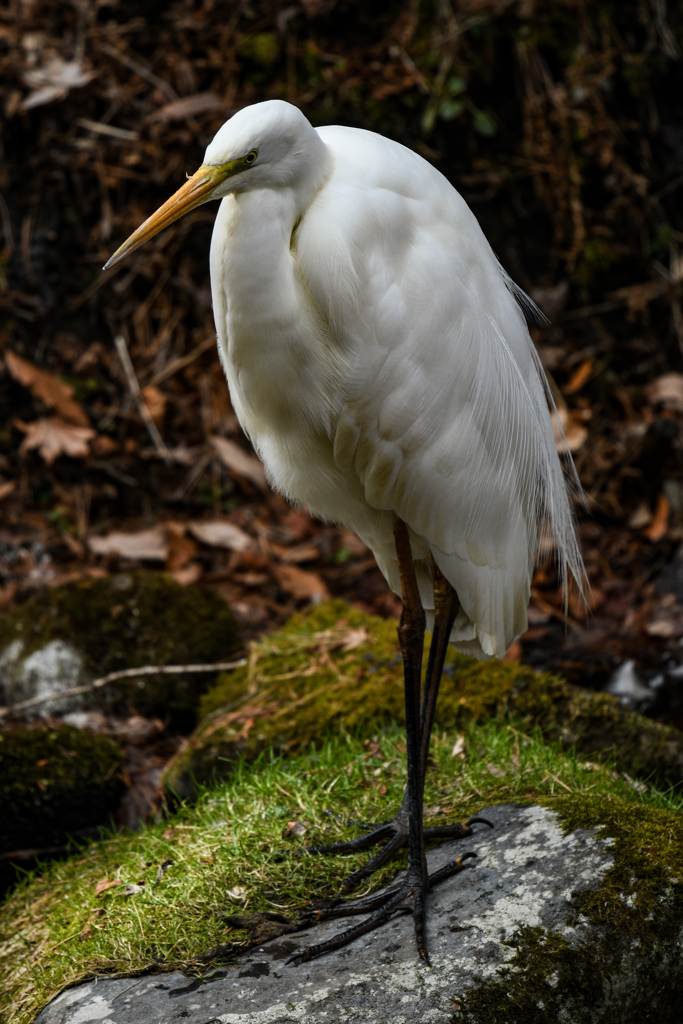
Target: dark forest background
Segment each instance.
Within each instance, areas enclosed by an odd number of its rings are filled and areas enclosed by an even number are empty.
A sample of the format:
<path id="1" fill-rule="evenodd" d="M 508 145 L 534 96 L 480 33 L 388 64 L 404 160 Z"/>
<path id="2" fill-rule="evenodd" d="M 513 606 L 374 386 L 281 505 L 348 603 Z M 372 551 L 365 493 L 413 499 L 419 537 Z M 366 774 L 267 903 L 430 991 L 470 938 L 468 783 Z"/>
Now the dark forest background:
<path id="1" fill-rule="evenodd" d="M 215 589 L 232 603 L 245 640 L 273 627 L 298 606 L 332 593 L 386 616 L 398 610 L 366 549 L 349 532 L 315 522 L 270 492 L 232 411 L 215 350 L 207 253 L 216 206 L 207 206 L 180 221 L 111 273 L 99 269 L 114 249 L 200 164 L 206 145 L 229 114 L 249 103 L 277 96 L 298 104 L 314 124 L 343 123 L 381 132 L 416 150 L 441 169 L 470 203 L 505 267 L 544 309 L 552 324 L 533 331 L 588 500 L 579 524 L 592 591 L 590 612 L 572 600 L 566 626 L 552 565 L 535 574 L 529 629 L 510 654 L 592 686 L 602 686 L 630 659 L 651 691 L 650 706 L 664 718 L 683 722 L 680 688 L 683 623 L 683 447 L 683 210 L 683 8 L 660 0 L 433 0 L 371 3 L 348 0 L 126 2 L 122 0 L 15 0 L 0 11 L 1 147 L 0 204 L 0 607 L 6 610 L 46 587 L 127 567 L 165 568 L 181 581 Z"/>

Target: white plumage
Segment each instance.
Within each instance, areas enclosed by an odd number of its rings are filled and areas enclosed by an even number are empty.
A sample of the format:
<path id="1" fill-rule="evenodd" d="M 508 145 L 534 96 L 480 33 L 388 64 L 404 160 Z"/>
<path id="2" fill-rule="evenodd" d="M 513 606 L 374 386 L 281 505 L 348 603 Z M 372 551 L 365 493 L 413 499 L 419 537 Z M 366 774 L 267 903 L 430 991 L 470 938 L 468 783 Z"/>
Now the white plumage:
<path id="1" fill-rule="evenodd" d="M 502 270 L 467 205 L 441 174 L 412 152 L 373 133 L 340 127 L 313 128 L 297 108 L 276 100 L 241 110 L 220 130 L 208 148 L 203 166 L 112 256 L 109 266 L 194 206 L 213 198 L 222 199 L 211 242 L 211 281 L 219 349 L 237 416 L 262 458 L 272 485 L 322 518 L 351 526 L 374 552 L 383 574 L 405 601 L 397 635 L 403 659 L 406 723 L 407 789 L 396 817 L 347 842 L 307 848 L 322 855 L 382 848 L 341 884 L 349 892 L 407 845 L 409 862 L 403 880 L 365 901 L 304 913 L 322 919 L 368 914 L 365 921 L 292 955 L 288 962 L 305 961 L 354 941 L 402 910 L 412 913 L 418 955 L 428 962 L 425 903 L 431 885 L 463 870 L 474 853 L 468 852 L 428 876 L 424 836 L 465 838 L 484 818 L 433 828 L 423 826 L 423 803 L 430 737 L 448 638 L 460 649 L 480 656 L 501 655 L 524 628 L 538 534 L 552 529 L 563 577 L 571 570 L 581 586 L 582 570 L 569 501 L 548 412 L 549 392 L 520 307 L 534 308 Z M 434 629 L 424 681 L 421 677 L 425 616 Z"/>
<path id="2" fill-rule="evenodd" d="M 274 487 L 321 518 L 351 527 L 372 550 L 391 588 L 401 593 L 393 528 L 396 515 L 408 525 L 421 597 L 428 616 L 433 604 L 431 556 L 455 589 L 461 604 L 450 638 L 457 648 L 476 655 L 501 655 L 527 625 L 526 610 L 539 531 L 552 530 L 563 577 L 570 571 L 581 585 L 583 571 L 565 482 L 548 413 L 549 391 L 520 306 L 534 307 L 504 273 L 466 202 L 439 172 L 412 151 L 371 132 L 336 126 L 314 129 L 295 106 L 270 100 L 237 112 L 221 129 L 207 149 L 203 166 L 112 258 L 113 263 L 194 205 L 223 197 L 211 241 L 211 279 L 218 345 L 236 414 L 262 459 Z"/>

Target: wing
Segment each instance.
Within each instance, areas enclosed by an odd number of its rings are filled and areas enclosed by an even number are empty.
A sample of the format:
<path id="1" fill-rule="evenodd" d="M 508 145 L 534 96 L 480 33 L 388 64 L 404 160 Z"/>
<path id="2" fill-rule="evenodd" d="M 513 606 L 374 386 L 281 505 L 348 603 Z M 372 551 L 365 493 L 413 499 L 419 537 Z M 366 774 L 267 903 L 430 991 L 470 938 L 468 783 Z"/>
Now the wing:
<path id="1" fill-rule="evenodd" d="M 567 493 L 548 413 L 548 388 L 516 296 L 466 203 L 439 173 L 411 152 L 371 133 L 331 127 L 320 132 L 337 157 L 337 169 L 302 234 L 306 281 L 344 353 L 348 368 L 343 403 L 333 440 L 336 465 L 357 474 L 371 507 L 394 512 L 408 524 L 414 536 L 424 598 L 430 587 L 424 544 L 458 593 L 462 608 L 453 639 L 471 649 L 500 655 L 524 628 L 533 562 L 540 530 L 553 531 L 562 567 L 581 579 L 582 570 Z M 397 586 L 397 572 L 390 549 L 376 550 L 380 566 L 392 585 Z"/>

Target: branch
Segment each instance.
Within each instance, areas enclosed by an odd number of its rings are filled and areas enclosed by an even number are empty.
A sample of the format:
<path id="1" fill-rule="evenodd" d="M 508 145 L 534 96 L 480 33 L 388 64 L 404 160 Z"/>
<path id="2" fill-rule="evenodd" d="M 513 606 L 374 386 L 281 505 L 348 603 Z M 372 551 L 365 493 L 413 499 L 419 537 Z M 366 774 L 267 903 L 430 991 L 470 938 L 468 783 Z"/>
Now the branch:
<path id="1" fill-rule="evenodd" d="M 247 664 L 247 659 L 243 658 L 235 661 L 211 664 L 158 666 L 151 665 L 112 672 L 88 684 L 69 688 L 55 693 L 35 697 L 0 708 L 0 722 L 5 718 L 51 700 L 57 700 L 82 694 L 95 692 L 112 682 L 122 679 L 161 674 L 173 674 L 196 673 L 226 671 L 234 670 Z"/>

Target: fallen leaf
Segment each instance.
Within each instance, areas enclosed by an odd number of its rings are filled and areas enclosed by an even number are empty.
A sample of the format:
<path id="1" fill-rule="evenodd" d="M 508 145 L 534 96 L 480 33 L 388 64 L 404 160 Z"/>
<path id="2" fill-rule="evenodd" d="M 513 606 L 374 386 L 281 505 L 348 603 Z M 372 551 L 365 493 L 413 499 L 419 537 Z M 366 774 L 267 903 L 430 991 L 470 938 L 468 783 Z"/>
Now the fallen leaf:
<path id="1" fill-rule="evenodd" d="M 5 355 L 6 365 L 12 377 L 30 390 L 34 397 L 38 398 L 50 408 L 55 408 L 61 417 L 70 423 L 85 427 L 90 425 L 89 420 L 81 406 L 73 398 L 73 388 L 54 375 L 37 367 L 8 350 Z"/>
<path id="2" fill-rule="evenodd" d="M 209 440 L 222 464 L 232 473 L 249 481 L 262 490 L 268 489 L 265 473 L 262 463 L 254 455 L 250 455 L 234 442 L 214 434 Z"/>
<path id="3" fill-rule="evenodd" d="M 310 826 L 308 822 L 288 821 L 286 830 L 283 830 L 282 837 L 284 839 L 286 838 L 299 837 L 303 836 L 307 831 Z"/>
<path id="4" fill-rule="evenodd" d="M 355 650 L 371 641 L 371 639 L 365 626 L 354 629 L 352 628 L 345 630 L 339 647 L 344 652 L 349 652 Z"/>
<path id="5" fill-rule="evenodd" d="M 276 564 L 272 566 L 272 570 L 281 588 L 297 599 L 305 599 L 315 601 L 321 601 L 329 598 L 329 593 L 325 584 L 318 574 L 290 564 Z"/>
<path id="6" fill-rule="evenodd" d="M 122 895 L 134 895 L 144 891 L 144 885 L 129 883 L 125 887 L 122 891 Z"/>
<path id="7" fill-rule="evenodd" d="M 153 421 L 158 428 L 162 426 L 166 410 L 167 398 L 158 388 L 152 385 L 148 385 L 142 389 L 141 395 L 145 405 Z"/>
<path id="8" fill-rule="evenodd" d="M 96 897 L 108 890 L 112 888 L 123 884 L 122 879 L 108 879 L 104 878 L 97 882 L 94 894 Z"/>
<path id="9" fill-rule="evenodd" d="M 465 757 L 465 740 L 464 733 L 458 736 L 451 752 L 451 756 L 461 759 Z"/>
<path id="10" fill-rule="evenodd" d="M 635 530 L 641 530 L 648 526 L 652 520 L 652 514 L 646 501 L 641 501 L 630 515 L 627 524 L 629 528 Z"/>
<path id="11" fill-rule="evenodd" d="M 58 100 L 66 97 L 71 89 L 84 87 L 97 75 L 96 71 L 89 71 L 77 60 L 67 62 L 57 55 L 51 55 L 42 67 L 27 70 L 23 75 L 24 83 L 33 91 L 20 105 L 20 109 L 26 110 Z"/>
<path id="12" fill-rule="evenodd" d="M 654 404 L 662 404 L 679 412 L 683 412 L 683 374 L 673 372 L 661 376 L 652 381 L 645 389 L 648 400 Z"/>
<path id="13" fill-rule="evenodd" d="M 242 530 L 227 520 L 221 519 L 210 521 L 200 521 L 188 523 L 188 528 L 195 538 L 208 546 L 225 548 L 239 552 L 253 549 L 255 545 L 253 540 Z"/>
<path id="14" fill-rule="evenodd" d="M 173 530 L 169 530 L 167 535 L 168 543 L 168 550 L 166 562 L 166 567 L 168 571 L 173 572 L 183 569 L 191 562 L 197 551 L 197 546 L 196 542 L 179 531 Z"/>
<path id="15" fill-rule="evenodd" d="M 582 447 L 588 436 L 588 432 L 581 420 L 575 413 L 571 412 L 565 407 L 558 407 L 557 412 L 552 413 L 551 418 L 557 449 L 560 453 L 564 450 L 563 435 L 570 452 L 574 453 Z"/>
<path id="16" fill-rule="evenodd" d="M 579 367 L 575 370 L 566 386 L 563 389 L 564 394 L 571 395 L 577 393 L 586 383 L 591 377 L 593 370 L 594 359 L 591 355 L 581 363 Z"/>
<path id="17" fill-rule="evenodd" d="M 59 456 L 64 455 L 77 458 L 87 457 L 89 453 L 89 443 L 95 436 L 95 431 L 89 427 L 75 426 L 57 417 L 47 417 L 28 423 L 17 420 L 16 424 L 26 435 L 19 449 L 20 456 L 30 450 L 37 449 L 47 465 L 51 465 Z"/>
<path id="18" fill-rule="evenodd" d="M 665 537 L 667 532 L 670 512 L 670 504 L 665 494 L 660 493 L 657 500 L 657 505 L 650 525 L 643 531 L 643 535 L 650 541 L 655 543 L 661 540 Z"/>
<path id="19" fill-rule="evenodd" d="M 103 537 L 90 537 L 87 542 L 89 548 L 94 554 L 102 556 L 115 555 L 129 559 L 165 562 L 168 556 L 169 547 L 166 531 L 161 524 L 150 529 L 127 533 L 119 531 L 114 531 Z"/>
<path id="20" fill-rule="evenodd" d="M 168 103 L 152 114 L 148 120 L 165 122 L 180 121 L 185 121 L 199 114 L 218 109 L 225 109 L 225 102 L 215 93 L 208 91 L 193 94 L 176 101 Z"/>

